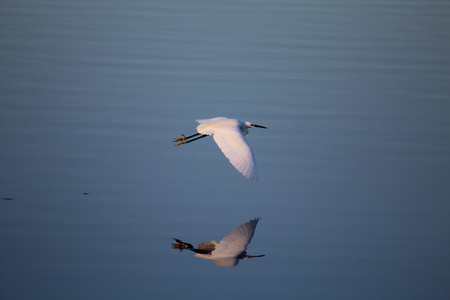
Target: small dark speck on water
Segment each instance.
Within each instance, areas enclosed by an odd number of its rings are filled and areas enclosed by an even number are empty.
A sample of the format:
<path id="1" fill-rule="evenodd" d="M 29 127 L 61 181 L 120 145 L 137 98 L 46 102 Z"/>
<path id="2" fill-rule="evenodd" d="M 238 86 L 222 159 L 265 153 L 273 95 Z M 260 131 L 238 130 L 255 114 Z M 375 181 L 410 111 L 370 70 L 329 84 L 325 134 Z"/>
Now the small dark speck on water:
<path id="1" fill-rule="evenodd" d="M 4 197 L 3 200 L 8 200 L 9 201 L 14 199 L 9 197 L 8 197 Z"/>
<path id="2" fill-rule="evenodd" d="M 83 195 L 89 195 L 91 193 L 85 192 L 84 191 Z"/>

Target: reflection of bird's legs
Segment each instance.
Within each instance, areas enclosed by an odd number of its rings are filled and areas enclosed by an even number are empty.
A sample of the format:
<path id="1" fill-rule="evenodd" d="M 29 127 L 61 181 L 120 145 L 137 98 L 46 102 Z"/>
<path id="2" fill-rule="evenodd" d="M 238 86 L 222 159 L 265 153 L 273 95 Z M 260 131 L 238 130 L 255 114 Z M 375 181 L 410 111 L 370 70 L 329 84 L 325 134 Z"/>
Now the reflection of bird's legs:
<path id="1" fill-rule="evenodd" d="M 189 143 L 191 142 L 207 136 L 208 135 L 201 135 L 201 136 L 194 139 L 188 140 L 187 139 L 200 135 L 200 133 L 199 133 L 186 137 L 183 133 L 181 137 L 178 137 L 174 138 L 174 142 L 176 142 L 178 143 L 174 145 L 177 146 L 183 144 Z"/>
<path id="2" fill-rule="evenodd" d="M 191 244 L 187 243 L 184 242 L 178 239 L 174 238 L 173 239 L 178 243 L 172 243 L 172 248 L 175 249 L 179 249 L 181 253 L 184 249 L 193 249 L 193 246 Z"/>

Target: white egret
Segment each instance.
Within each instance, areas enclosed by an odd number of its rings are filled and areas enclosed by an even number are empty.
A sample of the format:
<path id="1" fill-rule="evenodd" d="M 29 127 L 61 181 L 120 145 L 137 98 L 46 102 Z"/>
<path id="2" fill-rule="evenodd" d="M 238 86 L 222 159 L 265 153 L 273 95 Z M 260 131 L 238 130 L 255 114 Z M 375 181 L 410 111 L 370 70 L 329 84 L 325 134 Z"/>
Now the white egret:
<path id="1" fill-rule="evenodd" d="M 244 137 L 249 132 L 248 128 L 267 128 L 267 127 L 250 123 L 251 122 L 243 122 L 239 120 L 222 117 L 215 117 L 217 118 L 195 120 L 200 124 L 197 128 L 197 133 L 187 137 L 182 134 L 182 137 L 178 137 L 173 140 L 177 143 L 175 146 L 186 144 L 204 137 L 212 135 L 218 146 L 231 163 L 242 175 L 255 181 L 259 180 L 258 174 L 253 153 Z"/>
<path id="2" fill-rule="evenodd" d="M 262 257 L 265 255 L 247 255 L 246 249 L 252 238 L 258 222 L 260 218 L 256 218 L 246 223 L 239 226 L 232 231 L 229 235 L 225 237 L 218 243 L 214 240 L 210 242 L 204 242 L 200 244 L 195 248 L 190 244 L 175 238 L 174 239 L 177 243 L 172 243 L 172 248 L 182 251 L 185 249 L 196 252 L 195 257 L 211 260 L 216 264 L 220 266 L 236 266 L 241 259 L 247 259 L 255 257 Z"/>

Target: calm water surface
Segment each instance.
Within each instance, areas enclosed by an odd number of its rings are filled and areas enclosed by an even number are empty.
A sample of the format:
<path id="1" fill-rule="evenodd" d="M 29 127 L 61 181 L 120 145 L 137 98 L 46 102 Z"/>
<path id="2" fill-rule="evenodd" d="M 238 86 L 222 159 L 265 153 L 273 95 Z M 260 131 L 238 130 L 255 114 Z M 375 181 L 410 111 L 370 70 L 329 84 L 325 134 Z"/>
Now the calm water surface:
<path id="1" fill-rule="evenodd" d="M 28 1 L 4 3 L 0 9 L 0 142 L 1 171 L 0 176 L 0 299 L 202 299 L 282 299 L 296 297 L 303 299 L 443 299 L 449 297 L 450 237 L 450 96 L 450 4 L 444 1 L 196 1 Z M 172 137 L 195 132 L 195 119 L 227 116 L 267 126 L 269 130 L 252 130 L 247 138 L 254 151 L 262 181 L 253 183 L 234 171 L 210 137 L 182 147 L 172 146 Z M 235 227 L 256 217 L 262 217 L 248 252 L 267 256 L 238 263 L 237 267 L 223 268 L 170 248 L 173 236 L 195 244 L 224 237 Z"/>

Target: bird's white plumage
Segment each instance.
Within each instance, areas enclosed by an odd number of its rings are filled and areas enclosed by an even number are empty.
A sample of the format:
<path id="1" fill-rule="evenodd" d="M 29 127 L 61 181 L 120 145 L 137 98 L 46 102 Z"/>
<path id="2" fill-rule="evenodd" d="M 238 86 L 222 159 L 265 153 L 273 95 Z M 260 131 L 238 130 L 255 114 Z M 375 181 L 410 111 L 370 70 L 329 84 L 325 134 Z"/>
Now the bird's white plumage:
<path id="1" fill-rule="evenodd" d="M 256 218 L 252 220 L 235 228 L 230 234 L 222 239 L 219 243 L 215 245 L 215 249 L 209 254 L 202 254 L 198 253 L 194 256 L 201 258 L 212 260 L 219 266 L 236 266 L 239 260 L 245 258 L 247 246 L 250 242 L 253 236 L 258 222 L 260 218 Z M 210 243 L 216 243 L 214 240 Z M 207 244 L 206 242 L 201 244 Z"/>
<path id="2" fill-rule="evenodd" d="M 260 180 L 258 174 L 253 153 L 250 147 L 244 137 L 248 132 L 249 126 L 245 123 L 235 119 L 230 119 L 223 117 L 218 117 L 216 118 L 195 120 L 200 124 L 197 128 L 198 133 L 206 135 L 212 135 L 216 143 L 223 153 L 234 167 L 242 174 L 248 178 L 256 181 Z"/>

